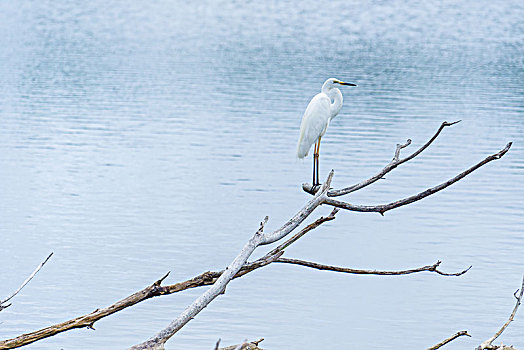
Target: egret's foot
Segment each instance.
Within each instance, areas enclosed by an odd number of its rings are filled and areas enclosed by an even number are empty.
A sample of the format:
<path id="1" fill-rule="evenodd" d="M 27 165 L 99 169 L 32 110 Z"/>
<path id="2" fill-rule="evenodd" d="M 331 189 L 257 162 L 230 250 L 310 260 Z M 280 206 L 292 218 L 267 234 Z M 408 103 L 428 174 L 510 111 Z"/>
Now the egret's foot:
<path id="1" fill-rule="evenodd" d="M 302 185 L 302 189 L 306 192 L 312 195 L 315 195 L 320 189 L 322 185 L 322 184 L 313 185 L 309 183 L 303 183 Z"/>

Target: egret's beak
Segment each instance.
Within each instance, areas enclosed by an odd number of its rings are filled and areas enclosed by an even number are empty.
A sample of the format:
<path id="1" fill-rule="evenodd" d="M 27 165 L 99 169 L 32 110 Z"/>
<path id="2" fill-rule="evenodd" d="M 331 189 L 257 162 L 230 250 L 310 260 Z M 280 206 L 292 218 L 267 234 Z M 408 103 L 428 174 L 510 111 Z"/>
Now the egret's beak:
<path id="1" fill-rule="evenodd" d="M 335 81 L 335 83 L 337 83 L 341 85 L 352 86 L 357 86 L 356 84 L 350 83 L 339 81 Z"/>

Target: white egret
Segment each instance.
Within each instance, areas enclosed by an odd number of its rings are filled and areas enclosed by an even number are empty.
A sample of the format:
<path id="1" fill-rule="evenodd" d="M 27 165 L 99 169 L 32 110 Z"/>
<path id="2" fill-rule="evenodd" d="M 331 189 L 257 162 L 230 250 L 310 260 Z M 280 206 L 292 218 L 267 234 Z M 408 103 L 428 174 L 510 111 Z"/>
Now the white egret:
<path id="1" fill-rule="evenodd" d="M 325 134 L 330 122 L 339 112 L 342 107 L 343 101 L 343 96 L 340 90 L 334 86 L 335 84 L 351 86 L 357 86 L 356 84 L 343 82 L 334 78 L 328 78 L 323 85 L 320 93 L 313 97 L 309 103 L 303 116 L 301 124 L 297 148 L 297 156 L 301 159 L 307 156 L 312 145 L 315 144 L 313 162 L 313 186 L 319 185 L 319 151 L 321 138 Z"/>

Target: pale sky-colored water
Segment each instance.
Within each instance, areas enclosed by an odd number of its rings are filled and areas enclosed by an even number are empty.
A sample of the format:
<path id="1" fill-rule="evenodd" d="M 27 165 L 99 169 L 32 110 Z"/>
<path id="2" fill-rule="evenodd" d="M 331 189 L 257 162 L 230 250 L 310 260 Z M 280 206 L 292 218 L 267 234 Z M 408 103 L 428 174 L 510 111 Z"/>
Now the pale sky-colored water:
<path id="1" fill-rule="evenodd" d="M 309 199 L 299 186 L 311 178 L 311 159 L 297 161 L 294 154 L 300 119 L 309 100 L 330 76 L 357 83 L 357 88 L 344 88 L 345 105 L 323 139 L 321 159 L 322 178 L 333 167 L 335 187 L 351 184 L 373 175 L 391 159 L 396 143 L 413 138 L 412 151 L 433 134 L 443 120 L 463 120 L 448 130 L 422 155 L 387 175 L 386 179 L 346 198 L 357 204 L 377 204 L 407 196 L 446 180 L 512 141 L 514 147 L 503 159 L 493 162 L 441 193 L 385 215 L 341 212 L 336 220 L 316 230 L 289 249 L 286 255 L 328 264 L 371 269 L 404 269 L 443 261 L 442 269 L 452 272 L 474 265 L 466 275 L 455 279 L 423 274 L 400 277 L 349 276 L 284 265 L 271 266 L 231 283 L 229 289 L 168 343 L 168 348 L 211 349 L 219 337 L 226 344 L 263 337 L 265 349 L 322 348 L 426 348 L 465 328 L 474 338 L 457 340 L 446 349 L 474 348 L 498 329 L 510 314 L 523 273 L 524 135 L 524 6 L 518 1 L 497 2 L 477 1 L 430 3 L 405 2 L 307 1 L 294 5 L 271 2 L 166 2 L 119 4 L 98 1 L 77 5 L 67 2 L 0 2 L 0 254 L 0 298 L 12 292 L 51 250 L 56 255 L 0 316 L 0 338 L 7 338 L 90 312 L 137 291 L 171 270 L 170 284 L 209 270 L 220 270 L 232 260 L 266 214 L 270 217 L 268 229 L 278 227 Z M 151 300 L 98 322 L 95 331 L 78 329 L 26 347 L 30 349 L 118 349 L 143 341 L 164 326 L 205 289 L 198 289 Z M 519 314 L 500 340 L 524 348 L 523 316 Z M 322 207 L 310 221 L 330 210 Z"/>

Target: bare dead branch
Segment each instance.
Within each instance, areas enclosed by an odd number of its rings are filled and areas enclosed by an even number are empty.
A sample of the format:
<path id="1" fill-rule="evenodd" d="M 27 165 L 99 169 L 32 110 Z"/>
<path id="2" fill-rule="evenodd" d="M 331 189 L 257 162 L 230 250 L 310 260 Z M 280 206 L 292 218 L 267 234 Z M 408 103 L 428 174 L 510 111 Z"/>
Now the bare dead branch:
<path id="1" fill-rule="evenodd" d="M 427 349 L 428 350 L 434 350 L 438 349 L 457 338 L 461 336 L 466 336 L 471 337 L 471 335 L 466 332 L 468 331 L 460 331 L 458 332 L 449 338 L 448 338 L 437 344 Z"/>
<path id="2" fill-rule="evenodd" d="M 384 212 L 421 199 L 445 188 L 469 174 L 488 162 L 501 157 L 510 149 L 510 142 L 505 149 L 491 156 L 445 183 L 413 196 L 395 202 L 380 206 L 356 206 L 348 203 L 336 201 L 328 196 L 328 191 L 334 174 L 333 169 L 325 182 L 310 201 L 287 222 L 280 228 L 270 233 L 262 232 L 267 218 L 261 224 L 259 229 L 244 247 L 240 253 L 225 270 L 218 272 L 209 271 L 186 281 L 167 286 L 161 286 L 161 282 L 167 276 L 138 292 L 108 307 L 57 325 L 51 326 L 38 331 L 0 342 L 0 349 L 9 349 L 25 345 L 33 342 L 73 328 L 92 327 L 97 320 L 147 299 L 156 296 L 170 294 L 187 289 L 207 285 L 213 285 L 190 305 L 184 312 L 167 327 L 149 340 L 129 349 L 163 349 L 163 344 L 198 313 L 220 294 L 224 293 L 226 286 L 231 280 L 277 260 L 283 255 L 284 249 L 308 232 L 323 223 L 334 219 L 337 211 L 336 207 L 328 217 L 319 219 L 311 224 L 263 257 L 251 263 L 247 263 L 247 259 L 259 245 L 270 244 L 283 238 L 293 231 L 320 205 L 325 204 L 349 210 Z M 432 143 L 444 127 L 454 124 L 445 122 L 433 137 L 423 146 L 411 155 L 403 159 L 399 160 L 401 150 L 409 145 L 409 141 L 401 145 L 397 145 L 394 158 L 396 166 L 413 158 L 419 154 Z M 431 264 L 432 272 L 447 276 L 464 274 L 467 270 L 454 274 L 445 274 Z M 359 188 L 367 186 L 377 179 Z"/>
<path id="3" fill-rule="evenodd" d="M 437 131 L 430 140 L 429 140 L 421 147 L 412 154 L 409 156 L 399 161 L 400 165 L 401 164 L 410 160 L 414 158 L 424 151 L 434 141 L 445 127 L 454 125 L 462 121 L 460 120 L 453 122 L 450 123 L 446 121 L 443 122 Z"/>
<path id="4" fill-rule="evenodd" d="M 461 276 L 470 270 L 471 266 L 466 269 L 456 273 L 445 273 L 439 270 L 438 267 L 442 261 L 438 261 L 434 264 L 413 269 L 393 271 L 365 270 L 325 265 L 303 260 L 286 258 L 280 257 L 273 262 L 282 263 L 293 264 L 316 269 L 345 273 L 354 274 L 377 275 L 404 275 L 427 271 L 439 274 L 445 276 Z"/>
<path id="5" fill-rule="evenodd" d="M 520 289 L 515 292 L 514 296 L 516 299 L 516 304 L 510 316 L 506 322 L 499 331 L 495 333 L 492 337 L 488 339 L 478 346 L 476 350 L 481 350 L 490 349 L 488 350 L 497 349 L 503 349 L 504 345 L 496 346 L 498 345 L 492 345 L 493 341 L 497 339 L 504 331 L 513 320 L 520 305 L 522 300 L 524 288 L 524 276 Z M 512 348 L 514 347 L 504 347 L 506 348 Z M 519 296 L 516 294 L 519 293 Z"/>
<path id="6" fill-rule="evenodd" d="M 4 300 L 0 301 L 0 311 L 10 306 L 11 304 L 4 305 L 7 302 L 19 293 L 34 277 L 47 262 L 51 257 L 53 254 L 53 252 L 51 252 L 44 261 L 37 266 L 37 267 L 31 274 L 20 286 L 17 290 Z"/>
<path id="7" fill-rule="evenodd" d="M 418 201 L 446 188 L 460 180 L 491 161 L 499 159 L 506 154 L 513 143 L 510 142 L 500 151 L 485 158 L 485 159 L 449 180 L 434 187 L 428 189 L 415 195 L 386 204 L 373 206 L 356 205 L 330 198 L 326 198 L 323 202 L 323 204 L 327 204 L 344 209 L 352 211 L 365 212 L 377 212 L 383 215 L 387 211 Z"/>
<path id="8" fill-rule="evenodd" d="M 397 144 L 395 154 L 392 160 L 379 172 L 370 178 L 354 185 L 340 189 L 328 191 L 328 197 L 334 197 L 344 195 L 361 189 L 383 178 L 385 174 L 386 174 L 393 170 L 400 165 L 416 157 L 431 145 L 445 127 L 457 124 L 461 120 L 449 123 L 444 121 L 434 135 L 422 146 L 410 155 L 400 160 L 400 151 L 411 144 L 411 139 L 408 139 L 405 144 Z M 310 184 L 302 184 L 303 190 L 311 194 L 315 194 L 315 188 Z"/>

